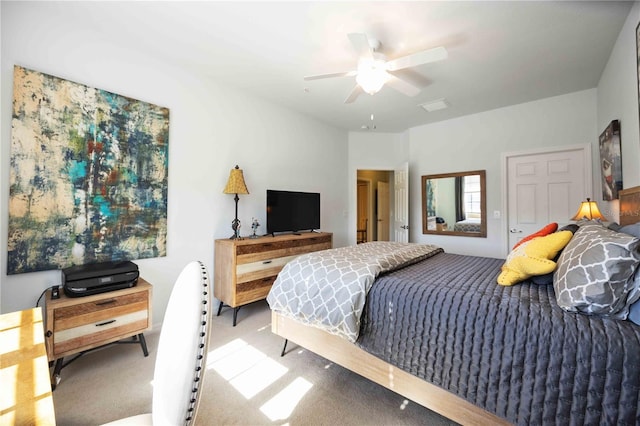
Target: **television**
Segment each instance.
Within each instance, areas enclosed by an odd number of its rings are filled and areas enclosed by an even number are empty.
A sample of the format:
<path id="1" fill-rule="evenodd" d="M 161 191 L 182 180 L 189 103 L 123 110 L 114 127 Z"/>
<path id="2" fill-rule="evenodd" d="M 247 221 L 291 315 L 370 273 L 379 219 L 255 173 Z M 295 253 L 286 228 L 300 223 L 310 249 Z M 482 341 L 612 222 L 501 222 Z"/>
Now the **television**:
<path id="1" fill-rule="evenodd" d="M 307 230 L 311 231 L 320 229 L 320 193 L 315 193 L 275 190 L 267 190 L 266 199 L 266 208 L 267 234 L 274 234 L 277 232 L 297 232 Z"/>

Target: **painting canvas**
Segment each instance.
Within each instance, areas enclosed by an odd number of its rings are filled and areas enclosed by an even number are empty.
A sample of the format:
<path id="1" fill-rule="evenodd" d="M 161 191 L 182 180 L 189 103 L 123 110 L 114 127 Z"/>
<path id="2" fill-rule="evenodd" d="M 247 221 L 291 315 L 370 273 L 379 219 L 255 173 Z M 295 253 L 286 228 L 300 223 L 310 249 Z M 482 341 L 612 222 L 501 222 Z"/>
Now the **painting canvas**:
<path id="1" fill-rule="evenodd" d="M 14 76 L 10 171 L 7 273 L 12 274 L 55 269 L 76 265 L 116 260 L 130 260 L 166 256 L 169 110 L 165 108 L 21 67 L 15 66 Z"/>
<path id="2" fill-rule="evenodd" d="M 622 177 L 621 146 L 619 121 L 614 119 L 599 137 L 599 143 L 602 187 L 604 201 L 609 201 L 618 199 L 618 191 L 623 188 Z"/>

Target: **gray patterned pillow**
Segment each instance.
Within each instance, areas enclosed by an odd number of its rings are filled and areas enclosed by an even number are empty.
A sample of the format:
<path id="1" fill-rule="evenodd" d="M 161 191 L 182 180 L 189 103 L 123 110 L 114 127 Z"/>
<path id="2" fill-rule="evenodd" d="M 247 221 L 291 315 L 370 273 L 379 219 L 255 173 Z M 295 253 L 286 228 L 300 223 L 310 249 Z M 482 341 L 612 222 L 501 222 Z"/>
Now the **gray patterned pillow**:
<path id="1" fill-rule="evenodd" d="M 629 235 L 610 230 L 597 223 L 588 223 L 581 226 L 560 256 L 554 276 L 554 288 L 558 305 L 566 311 L 607 316 L 618 319 L 627 319 L 629 306 L 640 289 L 633 279 L 633 275 L 640 261 L 640 254 L 638 250 L 639 239 Z"/>

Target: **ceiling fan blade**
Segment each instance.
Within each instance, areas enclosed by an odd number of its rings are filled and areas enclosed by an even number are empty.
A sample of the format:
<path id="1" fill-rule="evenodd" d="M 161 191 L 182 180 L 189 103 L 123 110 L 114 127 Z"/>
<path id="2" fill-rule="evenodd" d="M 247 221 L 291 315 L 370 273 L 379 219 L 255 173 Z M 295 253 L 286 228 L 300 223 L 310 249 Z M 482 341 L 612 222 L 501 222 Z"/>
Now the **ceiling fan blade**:
<path id="1" fill-rule="evenodd" d="M 443 46 L 431 49 L 425 50 L 417 53 L 401 57 L 387 62 L 387 71 L 394 71 L 402 69 L 442 60 L 448 58 L 448 52 Z"/>
<path id="2" fill-rule="evenodd" d="M 344 102 L 345 104 L 352 103 L 356 100 L 359 95 L 363 92 L 362 88 L 358 85 L 356 85 Z"/>
<path id="3" fill-rule="evenodd" d="M 413 97 L 420 93 L 421 89 L 393 75 L 389 74 L 390 76 L 386 83 L 388 85 L 394 89 L 408 96 Z"/>
<path id="4" fill-rule="evenodd" d="M 349 33 L 348 36 L 357 53 L 359 57 L 373 58 L 373 52 L 366 34 L 360 33 Z"/>
<path id="5" fill-rule="evenodd" d="M 321 79 L 325 78 L 342 77 L 354 76 L 358 74 L 356 70 L 351 70 L 353 71 L 344 72 L 332 73 L 315 75 L 305 76 L 304 79 L 305 81 L 312 80 Z"/>

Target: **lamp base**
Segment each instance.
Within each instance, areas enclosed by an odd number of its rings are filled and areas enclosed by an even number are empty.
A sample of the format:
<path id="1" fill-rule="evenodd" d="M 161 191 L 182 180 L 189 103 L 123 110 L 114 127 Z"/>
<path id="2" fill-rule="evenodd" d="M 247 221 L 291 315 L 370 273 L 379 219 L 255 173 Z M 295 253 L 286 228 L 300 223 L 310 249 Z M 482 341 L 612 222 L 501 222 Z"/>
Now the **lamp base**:
<path id="1" fill-rule="evenodd" d="M 231 239 L 241 239 L 240 234 L 241 222 L 237 218 L 232 221 L 232 225 L 231 226 L 234 233 L 230 238 Z"/>

